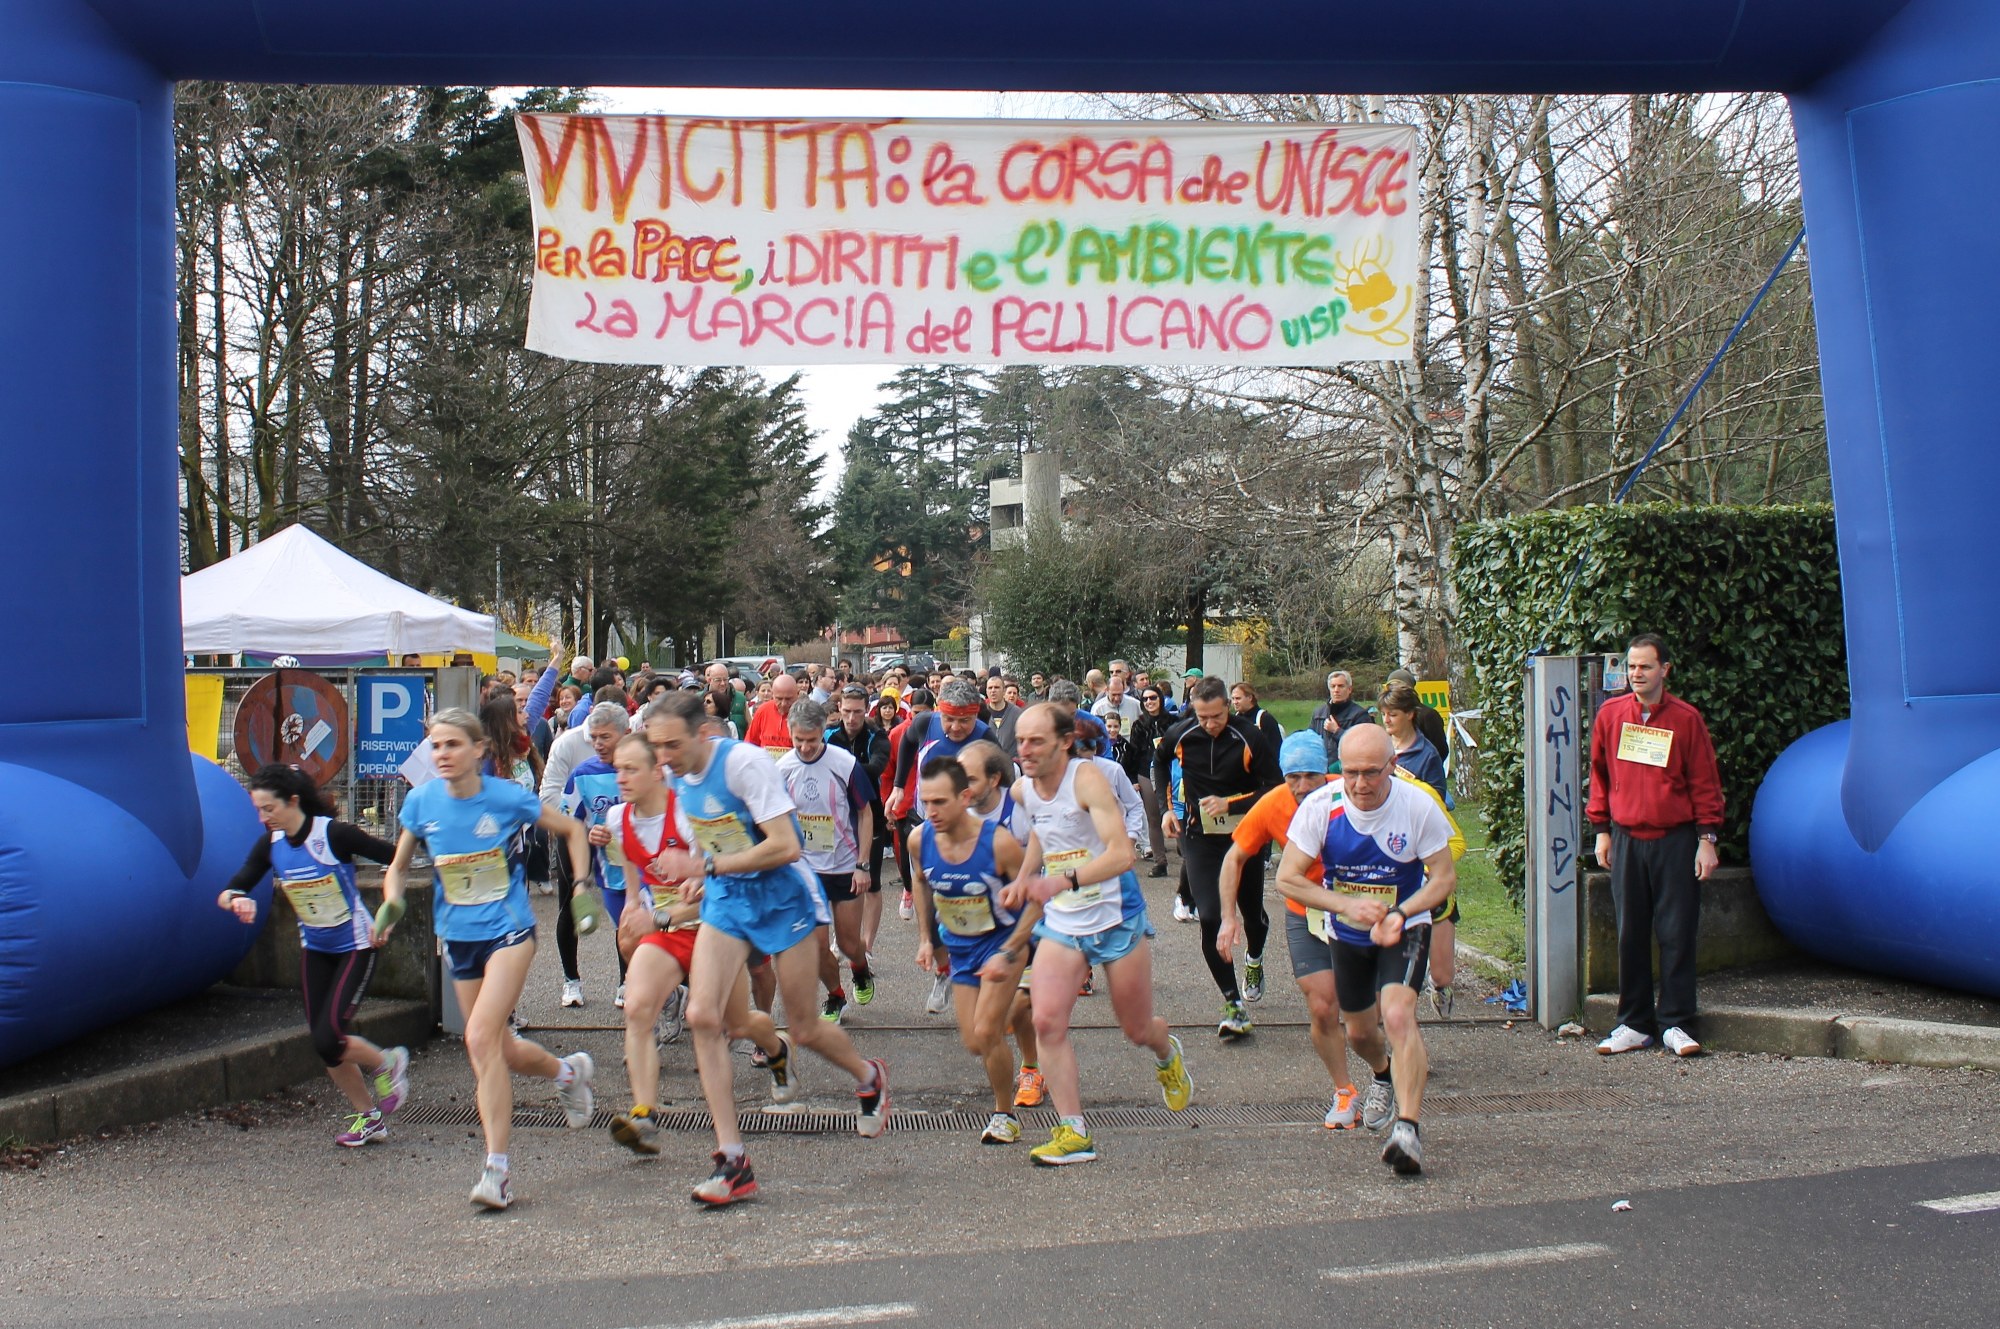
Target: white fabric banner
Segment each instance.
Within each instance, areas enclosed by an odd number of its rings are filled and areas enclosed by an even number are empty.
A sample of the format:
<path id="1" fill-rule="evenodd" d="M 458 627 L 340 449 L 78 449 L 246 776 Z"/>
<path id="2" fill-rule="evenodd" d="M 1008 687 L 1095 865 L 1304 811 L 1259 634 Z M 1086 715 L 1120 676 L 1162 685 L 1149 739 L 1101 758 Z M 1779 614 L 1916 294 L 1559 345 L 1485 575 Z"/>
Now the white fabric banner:
<path id="1" fill-rule="evenodd" d="M 1415 317 L 1418 214 L 1414 131 L 1406 126 L 1077 121 L 776 120 L 522 114 L 518 122 L 537 234 L 528 347 L 556 356 L 594 362 L 680 364 L 1106 363 L 1296 365 L 1408 357 Z"/>

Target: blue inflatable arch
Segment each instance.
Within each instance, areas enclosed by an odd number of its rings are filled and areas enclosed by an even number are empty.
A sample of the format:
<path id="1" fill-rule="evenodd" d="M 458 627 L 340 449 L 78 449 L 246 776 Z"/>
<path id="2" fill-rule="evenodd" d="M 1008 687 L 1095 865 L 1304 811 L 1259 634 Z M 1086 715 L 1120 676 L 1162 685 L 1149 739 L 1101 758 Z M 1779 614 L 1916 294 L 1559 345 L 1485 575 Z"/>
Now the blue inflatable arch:
<path id="1" fill-rule="evenodd" d="M 1770 911 L 1793 937 L 1824 956 L 2000 993 L 2000 870 L 1982 856 L 1947 858 L 2000 800 L 2000 658 L 1983 546 L 2000 477 L 1987 394 L 2000 269 L 1985 257 L 2000 198 L 2000 4 L 1985 0 L 1400 0 L 1369 7 L 1286 0 L 1238 5 L 1022 0 L 1003 6 L 773 1 L 719 21 L 707 6 L 558 0 L 0 0 L 0 454 L 6 458 L 0 613 L 19 655 L 89 653 L 90 686 L 28 672 L 0 694 L 0 1065 L 209 983 L 235 962 L 245 938 L 210 902 L 256 831 L 246 798 L 224 774 L 185 750 L 178 593 L 172 88 L 178 78 L 329 82 L 1256 90 L 1555 91 L 1780 90 L 1791 98 L 1803 170 L 1847 613 L 1854 716 L 1785 752 L 1764 786 L 1753 827 L 1753 862 Z"/>

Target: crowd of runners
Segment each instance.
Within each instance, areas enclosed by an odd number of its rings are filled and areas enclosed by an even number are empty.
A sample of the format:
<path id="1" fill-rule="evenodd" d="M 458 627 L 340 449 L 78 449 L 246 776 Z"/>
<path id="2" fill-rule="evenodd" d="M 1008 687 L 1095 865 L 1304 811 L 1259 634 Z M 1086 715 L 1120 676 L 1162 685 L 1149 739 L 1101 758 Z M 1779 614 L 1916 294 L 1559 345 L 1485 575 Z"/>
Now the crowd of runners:
<path id="1" fill-rule="evenodd" d="M 1310 1015 L 1310 1042 L 1332 1081 L 1325 1127 L 1384 1132 L 1383 1162 L 1404 1176 L 1422 1171 L 1420 1112 L 1428 1065 L 1416 1011 L 1426 989 L 1441 1015 L 1451 1007 L 1449 920 L 1462 840 L 1450 816 L 1441 749 L 1408 675 L 1390 678 L 1371 713 L 1338 671 L 1309 728 L 1286 736 L 1250 689 L 1188 670 L 1177 689 L 1117 660 L 1083 678 L 811 667 L 751 681 L 722 663 L 672 676 L 576 660 L 489 683 L 480 710 L 441 709 L 427 727 L 436 778 L 409 791 L 394 845 L 337 818 L 300 771 L 267 766 L 250 783 L 267 832 L 217 902 L 248 925 L 261 917 L 255 890 L 268 872 L 296 912 L 304 956 L 304 997 L 315 1046 L 352 1110 L 336 1143 L 355 1148 L 381 1138 L 408 1093 L 408 1055 L 346 1032 L 412 885 L 434 886 L 434 926 L 464 1022 L 486 1152 L 472 1202 L 496 1210 L 512 1204 L 513 1076 L 549 1080 L 571 1128 L 591 1123 L 600 1074 L 588 1052 L 559 1056 L 521 1036 L 515 1016 L 538 940 L 532 891 L 555 892 L 564 1006 L 584 1004 L 578 941 L 602 930 L 616 940 L 629 1106 L 611 1120 L 611 1138 L 640 1155 L 660 1154 L 661 1049 L 686 1029 L 716 1137 L 711 1172 L 691 1197 L 717 1207 L 757 1193 L 739 1128 L 734 1046 L 769 1077 L 767 1113 L 799 1110 L 802 1050 L 852 1081 L 859 1135 L 880 1137 L 891 1113 L 889 1067 L 857 1046 L 844 1021 L 905 963 L 880 964 L 883 945 L 911 946 L 931 1015 L 951 1015 L 994 1096 L 982 1141 L 1005 1146 L 1022 1140 L 1021 1108 L 1054 1107 L 1051 1137 L 1027 1150 L 1035 1165 L 1066 1166 L 1097 1158 L 1070 1026 L 1079 999 L 1103 992 L 1125 1037 L 1148 1056 L 1167 1108 L 1185 1110 L 1195 1089 L 1181 1042 L 1155 1010 L 1151 924 L 1138 868 L 1162 879 L 1178 856 L 1175 920 L 1198 924 L 1199 950 L 1220 994 L 1219 1040 L 1247 1037 L 1266 982 L 1267 882 L 1284 900 L 1283 943 Z M 381 906 L 370 914 L 356 885 L 355 858 L 386 862 Z M 883 940 L 885 867 L 901 877 L 898 915 L 915 926 Z M 1357 1089 L 1349 1053 L 1370 1073 Z"/>

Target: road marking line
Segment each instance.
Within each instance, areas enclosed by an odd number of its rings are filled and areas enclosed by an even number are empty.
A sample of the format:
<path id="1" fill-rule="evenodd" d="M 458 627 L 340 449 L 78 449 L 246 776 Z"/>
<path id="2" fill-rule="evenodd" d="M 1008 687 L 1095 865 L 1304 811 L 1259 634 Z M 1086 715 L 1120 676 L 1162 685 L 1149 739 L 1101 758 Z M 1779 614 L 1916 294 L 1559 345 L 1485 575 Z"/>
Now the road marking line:
<path id="1" fill-rule="evenodd" d="M 2000 1191 L 1994 1191 L 1919 1202 L 1919 1206 L 1942 1213 L 1953 1214 L 1966 1214 L 2000 1210 Z"/>
<path id="2" fill-rule="evenodd" d="M 669 1326 L 650 1326 L 646 1329 L 815 1329 L 820 1326 L 835 1326 L 907 1318 L 923 1314 L 923 1306 L 911 1303 L 887 1303 L 873 1305 L 839 1306 L 812 1310 L 733 1318 Z"/>
<path id="3" fill-rule="evenodd" d="M 1604 1258 L 1613 1254 L 1611 1247 L 1599 1243 L 1589 1242 L 1514 1249 L 1470 1255 L 1337 1268 L 1321 1271 L 1321 1278 L 1328 1281 L 1351 1282 L 1380 1277 L 1497 1270 L 1582 1259 Z"/>

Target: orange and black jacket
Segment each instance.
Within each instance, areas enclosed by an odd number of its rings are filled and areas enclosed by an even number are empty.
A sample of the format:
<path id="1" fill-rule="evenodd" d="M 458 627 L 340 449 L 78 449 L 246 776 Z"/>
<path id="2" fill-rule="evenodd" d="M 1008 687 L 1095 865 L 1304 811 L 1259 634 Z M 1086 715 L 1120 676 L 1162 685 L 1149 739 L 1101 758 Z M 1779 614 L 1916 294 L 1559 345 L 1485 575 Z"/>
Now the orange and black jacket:
<path id="1" fill-rule="evenodd" d="M 1183 798 L 1191 822 L 1199 818 L 1199 800 L 1216 795 L 1228 800 L 1232 814 L 1246 812 L 1261 795 L 1283 783 L 1275 748 L 1249 719 L 1232 714 L 1221 734 L 1212 737 L 1193 716 L 1174 725 L 1160 743 L 1154 757 L 1155 788 L 1170 790 L 1172 763 L 1180 761 Z"/>

